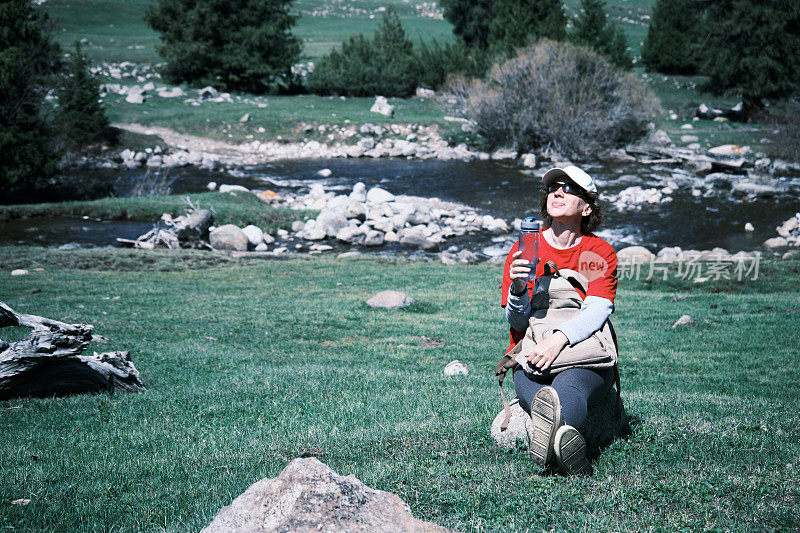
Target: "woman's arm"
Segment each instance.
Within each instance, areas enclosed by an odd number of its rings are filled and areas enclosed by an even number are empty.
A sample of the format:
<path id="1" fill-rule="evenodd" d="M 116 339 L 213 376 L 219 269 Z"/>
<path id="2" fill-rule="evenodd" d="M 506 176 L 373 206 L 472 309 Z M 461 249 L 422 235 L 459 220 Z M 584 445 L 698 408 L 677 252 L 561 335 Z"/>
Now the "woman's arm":
<path id="1" fill-rule="evenodd" d="M 527 289 L 520 295 L 516 295 L 512 292 L 509 292 L 506 308 L 506 317 L 511 327 L 516 330 L 523 332 L 527 329 L 531 311 L 531 307 L 529 295 Z"/>
<path id="2" fill-rule="evenodd" d="M 613 311 L 614 305 L 612 301 L 606 298 L 595 296 L 587 296 L 581 307 L 581 311 L 575 316 L 562 324 L 556 329 L 561 331 L 567 337 L 569 345 L 572 346 L 584 340 L 600 329 Z"/>

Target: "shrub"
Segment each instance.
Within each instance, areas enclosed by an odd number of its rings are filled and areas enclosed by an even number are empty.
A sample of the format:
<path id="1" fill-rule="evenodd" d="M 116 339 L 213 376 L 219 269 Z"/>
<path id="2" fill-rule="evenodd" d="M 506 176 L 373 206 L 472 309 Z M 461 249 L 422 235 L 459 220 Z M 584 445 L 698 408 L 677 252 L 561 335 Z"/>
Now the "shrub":
<path id="1" fill-rule="evenodd" d="M 169 83 L 185 82 L 196 85 L 210 85 L 226 90 L 238 90 L 260 93 L 268 92 L 291 84 L 291 66 L 298 61 L 302 47 L 301 41 L 289 31 L 298 17 L 290 12 L 291 0 L 158 0 L 146 11 L 145 20 L 154 30 L 160 33 L 162 44 L 156 48 L 167 63 L 162 72 Z"/>
<path id="2" fill-rule="evenodd" d="M 59 68 L 58 47 L 50 37 L 46 18 L 36 11 L 29 0 L 13 0 L 0 3 L 0 180 L 0 203 L 18 199 L 46 182 L 46 178 L 55 171 L 57 156 L 52 149 L 53 132 L 48 119 L 48 109 L 44 100 L 53 73 Z"/>
<path id="3" fill-rule="evenodd" d="M 476 49 L 469 49 L 462 41 L 456 44 L 446 43 L 443 47 L 434 39 L 430 47 L 423 42 L 415 49 L 415 62 L 418 72 L 417 86 L 433 89 L 438 89 L 445 84 L 449 76 L 456 74 L 481 77 L 484 75 L 489 65 L 488 54 Z"/>
<path id="4" fill-rule="evenodd" d="M 58 119 L 63 138 L 66 145 L 72 147 L 81 147 L 101 139 L 106 135 L 108 127 L 108 120 L 105 113 L 105 108 L 99 100 L 99 90 L 100 82 L 90 73 L 88 60 L 81 50 L 80 42 L 76 42 L 74 51 L 66 62 L 65 69 L 61 77 L 57 91 L 59 104 Z"/>
<path id="5" fill-rule="evenodd" d="M 632 74 L 619 71 L 605 59 L 589 49 L 547 40 L 543 40 L 519 52 L 517 56 L 493 67 L 487 81 L 456 79 L 442 96 L 464 116 L 475 122 L 478 132 L 493 146 L 510 146 L 520 152 L 536 149 L 552 148 L 568 156 L 579 156 L 635 140 L 646 132 L 648 120 L 660 109 L 657 101 L 642 81 Z"/>

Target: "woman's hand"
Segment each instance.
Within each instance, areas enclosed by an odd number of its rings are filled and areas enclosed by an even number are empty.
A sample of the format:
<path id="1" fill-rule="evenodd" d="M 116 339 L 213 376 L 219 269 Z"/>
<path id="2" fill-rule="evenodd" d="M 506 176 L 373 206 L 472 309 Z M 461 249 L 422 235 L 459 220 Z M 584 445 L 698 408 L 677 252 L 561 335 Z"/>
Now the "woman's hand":
<path id="1" fill-rule="evenodd" d="M 565 334 L 557 329 L 553 334 L 534 346 L 533 350 L 526 356 L 531 364 L 542 371 L 546 371 L 557 357 L 561 351 L 569 342 Z"/>
<path id="2" fill-rule="evenodd" d="M 522 251 L 517 251 L 512 255 L 513 259 L 510 267 L 509 274 L 512 281 L 523 277 L 526 281 L 531 269 L 526 266 L 530 263 L 526 259 L 520 258 Z"/>

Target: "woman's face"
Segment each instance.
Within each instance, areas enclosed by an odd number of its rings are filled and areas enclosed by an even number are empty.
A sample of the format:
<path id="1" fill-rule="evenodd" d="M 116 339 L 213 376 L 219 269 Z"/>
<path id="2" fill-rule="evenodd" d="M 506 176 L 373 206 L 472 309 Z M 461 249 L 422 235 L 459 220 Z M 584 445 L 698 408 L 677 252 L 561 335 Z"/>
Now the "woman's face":
<path id="1" fill-rule="evenodd" d="M 557 190 L 548 193 L 547 200 L 547 212 L 554 220 L 565 221 L 576 220 L 580 221 L 581 217 L 590 215 L 592 209 L 590 205 L 580 197 L 574 194 L 564 192 L 563 188 L 559 187 Z M 555 186 L 565 182 L 557 182 L 552 185 Z"/>

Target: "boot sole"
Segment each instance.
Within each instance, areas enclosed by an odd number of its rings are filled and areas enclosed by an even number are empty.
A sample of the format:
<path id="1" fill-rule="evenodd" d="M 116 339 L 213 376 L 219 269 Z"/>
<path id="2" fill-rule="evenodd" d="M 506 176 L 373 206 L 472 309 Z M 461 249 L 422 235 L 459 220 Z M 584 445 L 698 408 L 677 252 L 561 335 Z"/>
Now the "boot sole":
<path id="1" fill-rule="evenodd" d="M 554 450 L 557 464 L 561 472 L 567 475 L 582 475 L 587 476 L 593 473 L 592 467 L 586 456 L 586 445 L 585 440 L 577 430 L 570 426 L 562 426 L 556 433 L 555 437 Z"/>
<path id="2" fill-rule="evenodd" d="M 553 461 L 553 445 L 556 431 L 561 424 L 561 410 L 557 392 L 551 387 L 544 387 L 535 394 L 531 407 L 532 433 L 529 445 L 529 455 L 536 465 L 544 466 Z"/>

